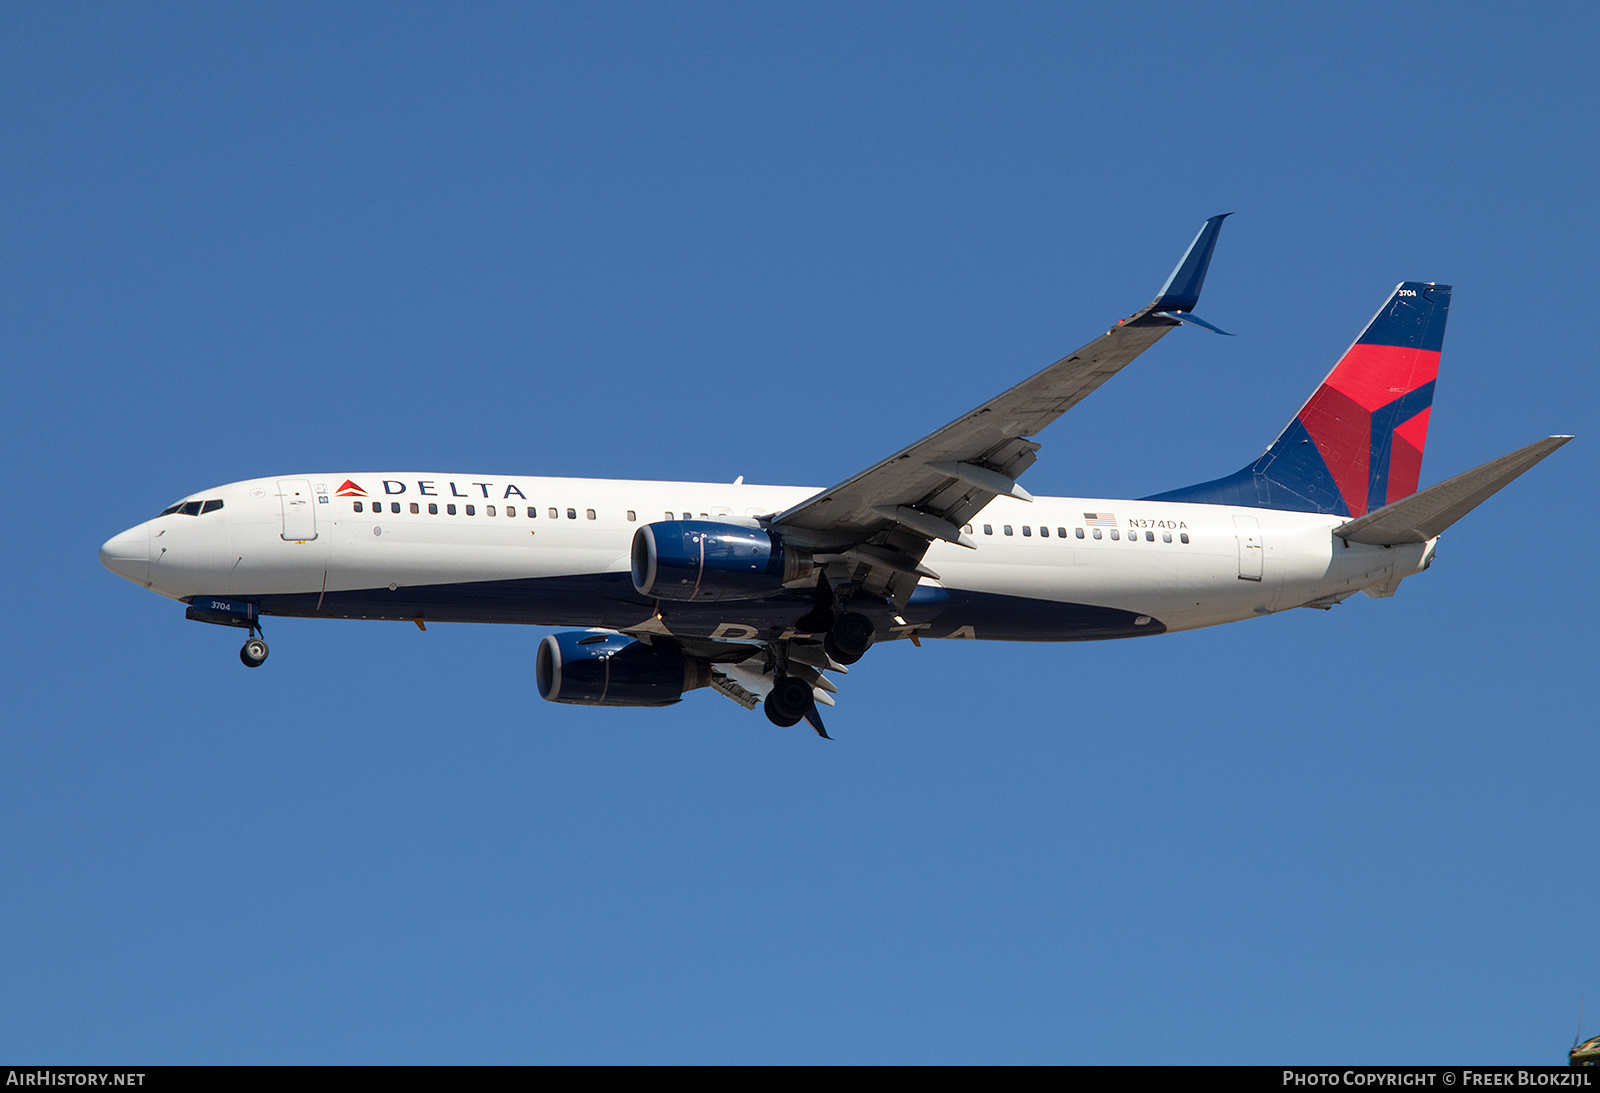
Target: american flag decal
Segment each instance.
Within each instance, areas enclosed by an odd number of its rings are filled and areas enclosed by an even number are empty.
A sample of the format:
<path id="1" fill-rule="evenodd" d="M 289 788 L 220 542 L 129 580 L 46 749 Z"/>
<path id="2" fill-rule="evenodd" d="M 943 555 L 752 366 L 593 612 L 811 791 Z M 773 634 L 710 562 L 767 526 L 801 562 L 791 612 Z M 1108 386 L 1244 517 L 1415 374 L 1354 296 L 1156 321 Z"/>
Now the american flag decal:
<path id="1" fill-rule="evenodd" d="M 1083 513 L 1084 523 L 1091 527 L 1118 527 L 1117 521 L 1114 513 Z"/>

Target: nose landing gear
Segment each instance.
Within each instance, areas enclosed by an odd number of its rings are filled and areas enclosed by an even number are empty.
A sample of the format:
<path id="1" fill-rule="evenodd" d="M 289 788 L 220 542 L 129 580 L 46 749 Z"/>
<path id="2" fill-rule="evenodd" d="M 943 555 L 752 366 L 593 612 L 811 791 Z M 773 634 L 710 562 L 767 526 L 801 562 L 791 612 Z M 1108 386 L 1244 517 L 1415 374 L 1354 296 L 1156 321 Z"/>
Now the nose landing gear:
<path id="1" fill-rule="evenodd" d="M 245 666 L 253 668 L 261 666 L 267 658 L 269 651 L 261 628 L 259 608 L 254 602 L 228 600 L 216 597 L 196 597 L 185 612 L 185 618 L 195 621 L 247 629 L 250 636 L 239 651 L 240 660 Z"/>
<path id="2" fill-rule="evenodd" d="M 241 661 L 245 666 L 253 668 L 261 666 L 267 658 L 269 651 L 267 644 L 263 639 L 253 637 L 245 642 L 241 648 L 239 654 Z"/>

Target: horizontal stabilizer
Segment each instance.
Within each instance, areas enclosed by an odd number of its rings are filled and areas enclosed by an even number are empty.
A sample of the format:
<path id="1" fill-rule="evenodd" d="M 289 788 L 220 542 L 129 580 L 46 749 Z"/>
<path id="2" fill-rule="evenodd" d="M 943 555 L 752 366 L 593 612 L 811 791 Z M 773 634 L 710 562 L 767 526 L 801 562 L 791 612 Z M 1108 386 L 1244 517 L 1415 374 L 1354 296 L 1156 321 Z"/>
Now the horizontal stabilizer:
<path id="1" fill-rule="evenodd" d="M 1334 528 L 1333 534 L 1350 542 L 1384 546 L 1425 542 L 1437 536 L 1495 493 L 1573 438 L 1569 436 L 1550 436 Z"/>

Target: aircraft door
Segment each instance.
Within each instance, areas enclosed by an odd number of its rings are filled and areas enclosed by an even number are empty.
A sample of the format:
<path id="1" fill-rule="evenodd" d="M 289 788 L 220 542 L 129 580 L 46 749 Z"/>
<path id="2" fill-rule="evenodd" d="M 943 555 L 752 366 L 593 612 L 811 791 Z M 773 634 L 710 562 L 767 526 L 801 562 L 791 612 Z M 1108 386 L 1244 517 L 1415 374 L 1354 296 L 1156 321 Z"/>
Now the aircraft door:
<path id="1" fill-rule="evenodd" d="M 1234 516 L 1234 520 L 1238 545 L 1238 579 L 1257 581 L 1262 580 L 1264 547 L 1259 522 L 1256 517 L 1244 516 Z"/>
<path id="2" fill-rule="evenodd" d="M 277 484 L 280 492 L 283 526 L 281 536 L 285 541 L 308 541 L 317 539 L 316 516 L 316 502 L 309 480 L 279 480 Z"/>

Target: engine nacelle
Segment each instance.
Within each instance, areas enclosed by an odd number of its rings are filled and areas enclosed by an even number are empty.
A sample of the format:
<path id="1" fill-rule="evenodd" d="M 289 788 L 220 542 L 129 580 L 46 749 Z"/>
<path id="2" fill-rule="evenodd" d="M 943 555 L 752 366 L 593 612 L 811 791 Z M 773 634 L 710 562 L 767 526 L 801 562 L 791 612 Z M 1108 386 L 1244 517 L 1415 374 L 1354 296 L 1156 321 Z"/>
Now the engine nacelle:
<path id="1" fill-rule="evenodd" d="M 663 521 L 645 525 L 635 533 L 631 553 L 632 581 L 639 594 L 658 599 L 697 602 L 762 598 L 779 593 L 787 583 L 809 576 L 815 567 L 809 552 L 786 546 L 779 537 L 767 530 L 711 521 Z"/>
<path id="2" fill-rule="evenodd" d="M 677 703 L 685 691 L 710 685 L 709 665 L 686 656 L 675 645 L 652 645 L 618 633 L 582 631 L 551 634 L 537 647 L 536 680 L 539 693 L 545 700 L 574 704 L 613 706 L 662 706 Z"/>

